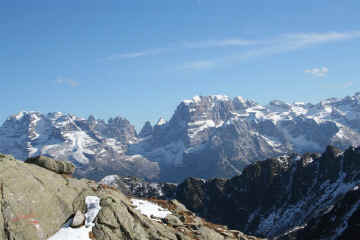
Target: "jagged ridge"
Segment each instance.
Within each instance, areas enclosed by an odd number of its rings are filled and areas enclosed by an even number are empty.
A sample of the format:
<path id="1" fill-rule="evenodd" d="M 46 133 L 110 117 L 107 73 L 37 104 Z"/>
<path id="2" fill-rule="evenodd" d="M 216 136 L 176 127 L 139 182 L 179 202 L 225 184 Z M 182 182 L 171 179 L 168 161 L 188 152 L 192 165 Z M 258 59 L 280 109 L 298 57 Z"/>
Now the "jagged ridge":
<path id="1" fill-rule="evenodd" d="M 340 99 L 329 99 L 316 104 L 295 103 L 291 104 L 280 101 L 273 101 L 264 106 L 240 97 L 231 98 L 221 95 L 198 97 L 180 103 L 171 119 L 167 122 L 162 119 L 154 126 L 147 122 L 139 135 L 126 119 L 119 117 L 106 121 L 98 120 L 91 116 L 87 119 L 60 113 L 52 113 L 45 115 L 34 112 L 22 112 L 9 118 L 0 129 L 0 151 L 24 160 L 28 157 L 40 154 L 47 155 L 57 159 L 71 160 L 78 168 L 77 174 L 98 180 L 109 174 L 132 175 L 156 180 L 179 181 L 189 176 L 206 178 L 219 177 L 231 177 L 240 173 L 244 167 L 255 161 L 278 156 L 288 152 L 296 152 L 323 151 L 330 143 L 342 149 L 360 143 L 360 92 L 353 96 Z"/>

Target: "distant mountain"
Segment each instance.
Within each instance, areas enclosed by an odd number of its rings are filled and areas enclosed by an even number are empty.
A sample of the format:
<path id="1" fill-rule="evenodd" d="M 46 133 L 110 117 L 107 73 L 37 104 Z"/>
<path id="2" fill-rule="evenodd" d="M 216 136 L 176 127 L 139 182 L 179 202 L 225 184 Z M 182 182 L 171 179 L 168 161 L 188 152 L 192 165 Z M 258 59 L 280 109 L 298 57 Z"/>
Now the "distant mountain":
<path id="1" fill-rule="evenodd" d="M 128 120 L 118 117 L 106 121 L 96 119 L 91 115 L 87 120 L 69 114 L 55 113 L 44 114 L 33 112 L 22 112 L 8 118 L 0 128 L 0 152 L 11 154 L 21 159 L 40 154 L 48 155 L 54 158 L 71 160 L 78 167 L 77 174 L 98 180 L 107 175 L 118 174 L 125 176 L 132 175 L 149 179 L 178 182 L 190 176 L 205 178 L 220 177 L 231 177 L 241 173 L 244 167 L 255 161 L 290 153 L 321 152 L 330 144 L 343 149 L 351 145 L 358 145 L 360 141 L 360 93 L 338 100 L 334 98 L 322 101 L 318 104 L 298 103 L 289 104 L 278 100 L 272 101 L 267 105 L 263 106 L 251 100 L 246 100 L 240 97 L 231 98 L 220 95 L 197 97 L 180 103 L 169 122 L 161 118 L 153 127 L 148 121 L 138 135 Z"/>
<path id="2" fill-rule="evenodd" d="M 224 96 L 195 97 L 191 100 L 185 100 L 177 108 L 171 119 L 167 122 L 162 121 L 153 127 L 152 135 L 138 140 L 135 144 L 129 145 L 127 154 L 139 154 L 160 164 L 160 179 L 170 181 L 176 181 L 191 176 L 203 178 L 220 177 L 229 177 L 239 174 L 245 166 L 255 161 L 277 156 L 290 152 L 304 153 L 309 152 L 323 152 L 329 143 L 342 149 L 352 145 L 358 145 L 360 141 L 360 93 L 343 99 L 329 99 L 316 104 L 309 104 L 299 103 L 289 104 L 279 101 L 272 101 L 267 106 L 262 106 L 253 101 L 244 99 L 240 97 L 231 98 Z"/>
<path id="3" fill-rule="evenodd" d="M 106 122 L 102 120 L 96 120 L 92 115 L 87 119 L 79 118 L 73 115 L 58 113 L 50 113 L 46 115 L 36 112 L 20 112 L 19 114 L 9 117 L 0 128 L 0 152 L 14 155 L 16 158 L 24 160 L 28 157 L 39 155 L 46 155 L 60 160 L 64 159 L 69 160 L 75 164 L 78 168 L 76 174 L 81 176 L 86 175 L 92 178 L 97 179 L 109 174 L 114 173 L 125 175 L 145 176 L 149 178 L 156 177 L 159 173 L 159 169 L 158 164 L 150 161 L 139 155 L 126 155 L 128 145 L 137 141 L 136 131 L 129 121 L 121 117 L 111 118 Z"/>

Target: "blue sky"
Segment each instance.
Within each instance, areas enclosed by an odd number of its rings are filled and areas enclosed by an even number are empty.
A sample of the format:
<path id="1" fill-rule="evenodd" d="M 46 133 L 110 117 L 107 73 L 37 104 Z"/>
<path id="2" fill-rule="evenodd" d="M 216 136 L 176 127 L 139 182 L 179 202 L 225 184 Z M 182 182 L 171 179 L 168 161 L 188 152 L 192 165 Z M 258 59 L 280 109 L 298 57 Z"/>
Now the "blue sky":
<path id="1" fill-rule="evenodd" d="M 293 1 L 184 0 L 180 1 L 159 0 L 119 1 L 71 0 L 57 1 L 13 1 L 3 1 L 0 10 L 0 67 L 1 89 L 0 100 L 3 104 L 0 110 L 0 122 L 4 121 L 8 116 L 23 110 L 33 110 L 45 113 L 59 111 L 86 117 L 91 114 L 104 119 L 118 115 L 126 117 L 138 128 L 147 120 L 154 122 L 161 116 L 169 119 L 180 101 L 198 95 L 226 94 L 232 97 L 240 95 L 264 104 L 273 99 L 278 99 L 290 102 L 296 101 L 315 102 L 328 97 L 343 97 L 360 91 L 360 1 L 311 0 Z"/>

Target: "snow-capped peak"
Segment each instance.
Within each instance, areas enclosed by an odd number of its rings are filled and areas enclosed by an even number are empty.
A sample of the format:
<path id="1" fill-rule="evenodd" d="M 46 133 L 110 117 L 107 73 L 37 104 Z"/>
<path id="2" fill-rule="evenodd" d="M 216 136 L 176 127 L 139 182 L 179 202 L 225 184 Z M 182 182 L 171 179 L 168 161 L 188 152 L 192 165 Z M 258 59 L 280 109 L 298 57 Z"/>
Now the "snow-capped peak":
<path id="1" fill-rule="evenodd" d="M 264 106 L 253 101 L 239 96 L 232 99 L 224 95 L 202 96 L 195 96 L 190 100 L 186 100 L 178 106 L 170 121 L 160 118 L 153 128 L 149 122 L 143 132 L 137 135 L 135 129 L 125 118 L 117 117 L 106 121 L 92 117 L 86 120 L 73 115 L 57 112 L 46 114 L 42 114 L 34 112 L 21 112 L 9 118 L 0 128 L 0 152 L 14 155 L 19 159 L 25 159 L 31 156 L 42 154 L 58 159 L 66 159 L 84 167 L 102 163 L 108 166 L 113 162 L 118 161 L 126 162 L 126 167 L 133 166 L 129 164 L 144 159 L 152 167 L 157 168 L 157 163 L 170 163 L 175 165 L 186 164 L 183 160 L 184 154 L 196 152 L 205 152 L 214 145 L 223 147 L 229 143 L 234 151 L 229 159 L 233 158 L 235 172 L 240 170 L 238 159 L 257 160 L 287 152 L 322 151 L 324 147 L 329 144 L 340 146 L 358 145 L 360 141 L 359 121 L 360 117 L 360 93 L 356 96 L 352 96 L 341 99 L 329 99 L 317 104 L 301 103 L 288 103 L 281 101 L 273 101 Z"/>
<path id="2" fill-rule="evenodd" d="M 201 102 L 201 97 L 197 95 L 195 96 L 191 99 L 183 100 L 183 102 L 185 105 L 189 105 L 189 104 Z"/>
<path id="3" fill-rule="evenodd" d="M 24 112 L 22 111 L 17 114 L 12 117 L 15 118 L 17 120 L 19 120 L 23 118 L 24 114 Z"/>
<path id="4" fill-rule="evenodd" d="M 287 103 L 280 100 L 274 100 L 270 102 L 268 106 L 268 107 L 272 108 L 270 107 L 275 107 L 285 110 L 287 110 L 291 108 L 291 105 Z"/>
<path id="5" fill-rule="evenodd" d="M 221 101 L 231 101 L 231 98 L 225 95 L 213 95 L 205 97 L 196 95 L 191 99 L 181 101 L 186 105 L 195 104 L 199 103 L 203 101 L 203 99 L 209 99 L 209 100 L 214 102 Z"/>
<path id="6" fill-rule="evenodd" d="M 239 96 L 238 96 L 233 99 L 235 100 L 236 98 L 237 101 L 243 104 L 247 103 L 246 102 L 246 101 L 243 97 Z"/>
<path id="7" fill-rule="evenodd" d="M 8 120 L 12 119 L 19 120 L 23 119 L 26 116 L 30 116 L 35 114 L 36 115 L 40 115 L 40 113 L 36 111 L 20 111 L 20 112 L 9 117 Z"/>
<path id="8" fill-rule="evenodd" d="M 225 95 L 212 95 L 211 98 L 215 99 L 213 100 L 222 101 L 230 101 L 231 100 L 230 97 L 229 97 Z"/>
<path id="9" fill-rule="evenodd" d="M 167 122 L 164 118 L 160 117 L 156 124 L 156 126 L 160 126 L 166 124 Z"/>
<path id="10" fill-rule="evenodd" d="M 196 103 L 201 101 L 201 97 L 199 96 L 194 96 L 192 100 Z"/>

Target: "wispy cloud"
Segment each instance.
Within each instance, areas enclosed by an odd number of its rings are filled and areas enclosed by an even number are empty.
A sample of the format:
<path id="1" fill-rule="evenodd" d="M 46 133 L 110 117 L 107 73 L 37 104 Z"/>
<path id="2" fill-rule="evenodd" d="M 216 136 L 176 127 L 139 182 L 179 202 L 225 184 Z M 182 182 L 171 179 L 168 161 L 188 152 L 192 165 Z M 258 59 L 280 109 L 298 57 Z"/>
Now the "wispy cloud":
<path id="1" fill-rule="evenodd" d="M 184 45 L 185 48 L 195 48 L 193 49 L 206 48 L 224 47 L 239 46 L 245 46 L 254 45 L 260 43 L 257 41 L 251 40 L 239 39 L 234 38 L 234 39 L 215 40 L 211 40 L 195 42 L 185 42 Z"/>
<path id="2" fill-rule="evenodd" d="M 360 38 L 360 31 L 351 31 L 347 32 L 338 32 L 316 33 L 296 33 L 283 35 L 285 41 L 289 41 L 287 42 L 296 46 L 302 47 L 304 46 L 323 43 L 336 41 L 345 40 L 356 38 Z"/>
<path id="3" fill-rule="evenodd" d="M 247 46 L 257 44 L 257 41 L 247 40 L 234 38 L 232 39 L 214 40 L 210 40 L 194 42 L 185 42 L 182 44 L 174 44 L 172 47 L 162 48 L 149 49 L 133 52 L 114 54 L 107 57 L 103 60 L 110 61 L 125 59 L 131 59 L 135 58 L 151 56 L 155 56 L 160 54 L 167 53 L 175 51 L 180 51 L 186 49 L 191 49 L 214 48 L 228 47 L 243 46 Z"/>
<path id="4" fill-rule="evenodd" d="M 142 57 L 156 56 L 162 54 L 185 51 L 187 49 L 221 48 L 230 47 L 237 48 L 241 47 L 241 50 L 235 49 L 241 52 L 225 56 L 219 58 L 215 56 L 211 59 L 203 59 L 184 63 L 182 69 L 205 69 L 216 66 L 221 64 L 234 63 L 251 58 L 278 54 L 297 50 L 313 46 L 332 42 L 343 41 L 358 38 L 360 38 L 360 30 L 356 31 L 336 32 L 326 32 L 318 33 L 314 32 L 310 33 L 294 33 L 282 34 L 271 38 L 267 38 L 259 40 L 238 38 L 233 38 L 218 40 L 210 40 L 187 42 L 172 44 L 170 47 L 162 48 L 147 49 L 139 51 L 115 54 L 112 55 L 105 58 L 105 61 L 111 61 L 125 59 L 134 59 Z"/>
<path id="5" fill-rule="evenodd" d="M 56 83 L 62 85 L 67 85 L 73 87 L 75 87 L 79 85 L 79 83 L 75 81 L 70 78 L 60 77 L 59 76 L 56 80 Z"/>
<path id="6" fill-rule="evenodd" d="M 306 69 L 304 72 L 307 74 L 311 74 L 312 76 L 319 77 L 325 77 L 327 75 L 328 71 L 329 71 L 327 67 L 320 67 L 322 68 L 318 68 Z"/>
<path id="7" fill-rule="evenodd" d="M 313 33 L 300 33 L 284 34 L 274 38 L 270 39 L 265 39 L 261 41 L 249 41 L 249 46 L 256 44 L 256 48 L 248 48 L 240 53 L 229 56 L 225 56 L 215 59 L 211 59 L 212 64 L 211 66 L 213 67 L 224 64 L 232 64 L 237 63 L 250 58 L 275 55 L 279 54 L 298 50 L 316 45 L 332 42 L 348 40 L 358 38 L 360 38 L 360 31 L 350 31 L 341 33 L 337 32 Z M 314 69 L 313 74 L 317 76 L 326 76 L 328 69 L 326 68 L 324 69 Z M 192 62 L 188 62 L 184 64 L 190 66 L 194 63 L 199 62 L 206 62 L 210 60 L 206 59 L 203 59 Z M 191 68 L 194 69 L 201 69 L 199 68 Z M 310 71 L 309 74 L 311 69 L 307 69 Z"/>
<path id="8" fill-rule="evenodd" d="M 118 54 L 114 54 L 105 58 L 106 61 L 110 61 L 122 59 L 129 59 L 141 57 L 148 56 L 152 56 L 157 55 L 166 51 L 170 49 L 164 48 L 158 48 L 156 49 L 151 49 L 135 52 L 122 53 Z"/>

